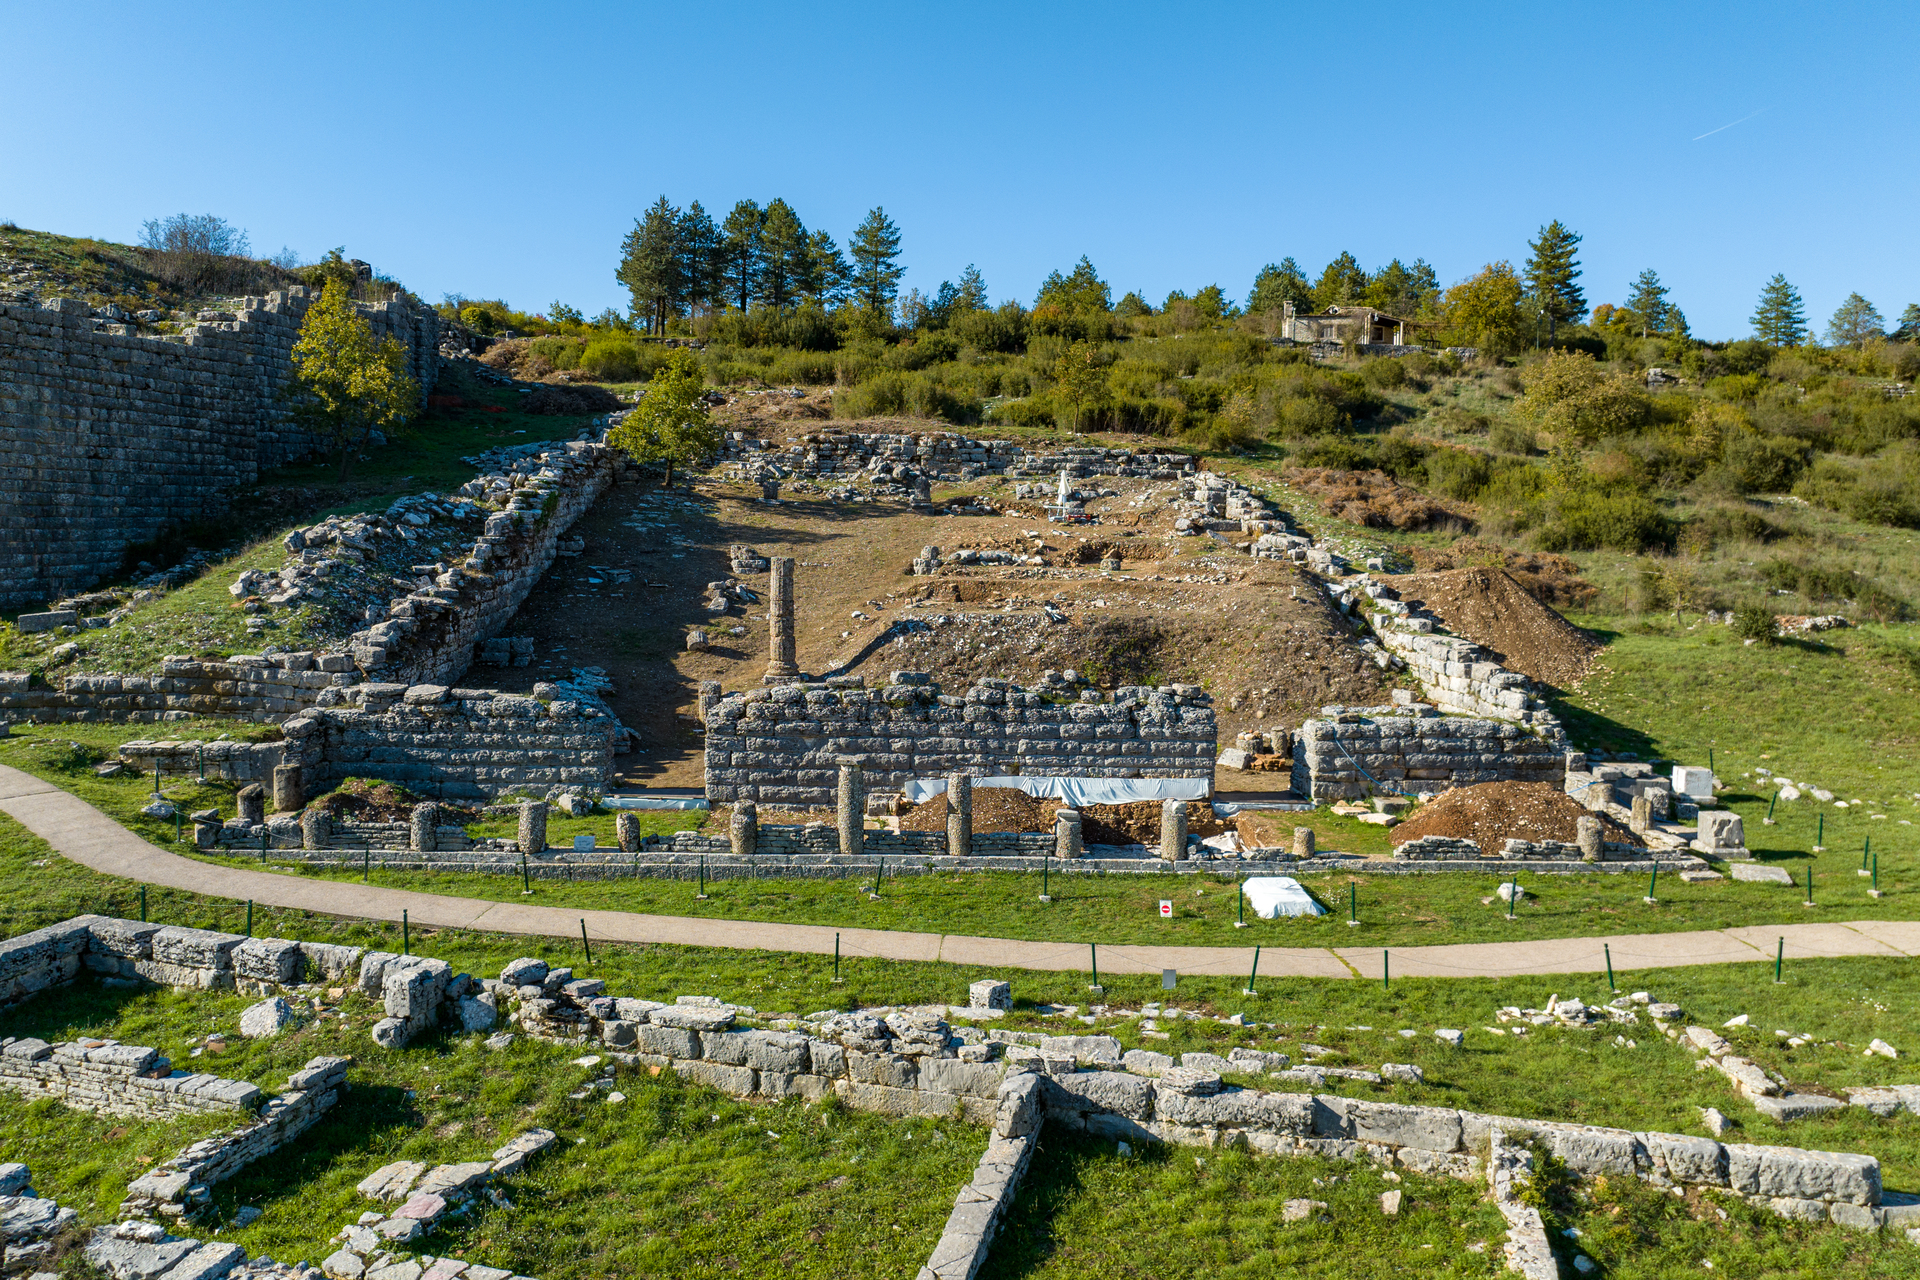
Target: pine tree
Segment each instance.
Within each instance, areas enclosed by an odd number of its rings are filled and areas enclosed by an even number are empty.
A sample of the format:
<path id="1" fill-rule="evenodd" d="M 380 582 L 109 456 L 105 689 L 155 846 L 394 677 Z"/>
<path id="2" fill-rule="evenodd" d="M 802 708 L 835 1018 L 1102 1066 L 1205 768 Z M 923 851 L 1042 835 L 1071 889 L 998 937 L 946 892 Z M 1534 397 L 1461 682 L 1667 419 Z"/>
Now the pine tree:
<path id="1" fill-rule="evenodd" d="M 852 259 L 852 288 L 857 301 L 875 317 L 889 315 L 904 269 L 897 263 L 902 238 L 899 228 L 884 212 L 883 207 L 875 206 L 858 228 L 849 246 L 849 253 Z"/>
<path id="2" fill-rule="evenodd" d="M 615 278 L 629 289 L 632 315 L 642 320 L 650 331 L 663 332 L 668 315 L 676 314 L 685 292 L 685 277 L 679 242 L 681 214 L 662 194 L 623 240 L 621 262 Z"/>
<path id="3" fill-rule="evenodd" d="M 1914 341 L 1920 338 L 1920 304 L 1910 303 L 1904 309 L 1899 317 L 1898 326 L 1891 336 L 1898 341 Z"/>
<path id="4" fill-rule="evenodd" d="M 1324 311 L 1329 307 L 1352 304 L 1359 301 L 1370 279 L 1350 252 L 1342 251 L 1323 271 L 1312 292 L 1312 303 L 1315 310 Z"/>
<path id="5" fill-rule="evenodd" d="M 679 243 L 682 276 L 685 282 L 685 301 L 689 310 L 708 310 L 720 301 L 724 292 L 723 263 L 721 256 L 721 233 L 697 199 L 690 204 L 680 222 Z"/>
<path id="6" fill-rule="evenodd" d="M 850 269 L 834 238 L 825 230 L 816 230 L 808 236 L 805 275 L 801 287 L 805 297 L 823 308 L 834 305 L 844 298 Z"/>
<path id="7" fill-rule="evenodd" d="M 808 243 L 807 232 L 795 213 L 783 199 L 776 198 L 767 205 L 761 218 L 760 235 L 761 254 L 760 301 L 777 313 L 786 311 L 803 291 L 807 271 Z"/>
<path id="8" fill-rule="evenodd" d="M 1851 292 L 1833 314 L 1827 330 L 1827 343 L 1831 346 L 1863 346 L 1868 339 L 1884 335 L 1884 319 L 1874 306 L 1857 292 Z"/>
<path id="9" fill-rule="evenodd" d="M 1056 269 L 1046 277 L 1036 297 L 1035 307 L 1053 306 L 1068 314 L 1086 311 L 1111 311 L 1110 286 L 1099 277 L 1096 268 L 1084 254 L 1069 274 L 1063 277 Z"/>
<path id="10" fill-rule="evenodd" d="M 1292 301 L 1298 311 L 1307 311 L 1313 308 L 1313 291 L 1294 258 L 1288 257 L 1278 264 L 1269 263 L 1256 274 L 1247 304 L 1248 312 L 1279 311 L 1285 302 Z"/>
<path id="11" fill-rule="evenodd" d="M 1756 338 L 1770 346 L 1798 346 L 1808 334 L 1803 303 L 1799 294 L 1781 273 L 1776 273 L 1763 288 L 1756 310 L 1751 319 Z"/>
<path id="12" fill-rule="evenodd" d="M 1664 332 L 1667 327 L 1669 305 L 1666 300 L 1669 290 L 1661 283 L 1656 271 L 1650 268 L 1642 271 L 1630 287 L 1627 306 L 1640 320 L 1643 339 L 1651 332 Z"/>
<path id="13" fill-rule="evenodd" d="M 749 306 L 757 288 L 761 266 L 761 210 L 755 201 L 741 200 L 735 205 L 721 225 L 724 289 L 726 300 L 745 312 Z"/>
<path id="14" fill-rule="evenodd" d="M 1581 273 L 1575 251 L 1583 238 L 1556 220 L 1541 229 L 1537 239 L 1529 243 L 1532 255 L 1524 267 L 1524 279 L 1529 291 L 1537 300 L 1549 324 L 1549 343 L 1557 339 L 1557 322 L 1577 320 L 1588 311 L 1583 292 L 1577 281 Z"/>
<path id="15" fill-rule="evenodd" d="M 962 274 L 958 283 L 954 305 L 956 312 L 972 310 L 985 310 L 989 307 L 987 288 L 983 275 L 975 265 L 969 264 Z"/>

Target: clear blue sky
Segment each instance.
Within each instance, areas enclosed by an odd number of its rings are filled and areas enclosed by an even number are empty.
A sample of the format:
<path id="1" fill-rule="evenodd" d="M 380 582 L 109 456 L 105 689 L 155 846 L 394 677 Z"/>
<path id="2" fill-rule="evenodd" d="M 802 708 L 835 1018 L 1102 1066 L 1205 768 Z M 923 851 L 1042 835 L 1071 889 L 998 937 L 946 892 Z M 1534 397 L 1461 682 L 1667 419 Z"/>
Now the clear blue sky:
<path id="1" fill-rule="evenodd" d="M 591 312 L 626 301 L 612 277 L 620 238 L 657 194 L 722 215 L 736 199 L 785 197 L 805 221 L 841 239 L 878 203 L 903 227 L 907 282 L 928 290 L 976 262 L 996 299 L 1030 300 L 1043 274 L 1087 254 L 1118 293 L 1220 285 L 1242 300 L 1258 267 L 1291 254 L 1312 273 L 1344 248 L 1368 267 L 1425 256 L 1448 284 L 1501 257 L 1519 261 L 1537 227 L 1556 216 L 1581 233 L 1588 302 L 1619 301 L 1640 268 L 1656 268 L 1701 337 L 1743 337 L 1758 289 L 1777 270 L 1799 287 L 1819 324 L 1854 289 L 1891 317 L 1920 297 L 1912 114 L 1920 29 L 1912 4 L 1578 6 L 1492 5 L 603 4 L 49 5 L 10 0 L 0 11 L 7 50 L 0 104 L 0 214 L 30 227 L 126 240 L 156 214 L 214 212 L 247 229 L 257 253 L 343 246 L 432 300 L 452 291 L 540 310 L 556 298 Z"/>

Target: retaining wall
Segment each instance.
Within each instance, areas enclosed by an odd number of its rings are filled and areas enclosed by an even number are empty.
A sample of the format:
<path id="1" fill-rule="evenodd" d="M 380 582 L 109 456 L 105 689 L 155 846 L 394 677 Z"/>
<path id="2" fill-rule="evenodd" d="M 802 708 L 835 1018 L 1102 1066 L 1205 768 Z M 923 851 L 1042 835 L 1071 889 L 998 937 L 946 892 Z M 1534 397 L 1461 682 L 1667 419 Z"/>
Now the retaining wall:
<path id="1" fill-rule="evenodd" d="M 1401 658 L 1437 709 L 1452 714 L 1513 721 L 1521 724 L 1558 730 L 1559 721 L 1534 693 L 1532 681 L 1522 673 L 1510 671 L 1491 659 L 1482 647 L 1454 636 L 1407 630 L 1403 619 L 1381 618 L 1375 631 L 1384 647 Z"/>
<path id="2" fill-rule="evenodd" d="M 1185 454 L 1139 452 L 1095 446 L 1074 446 L 1047 452 L 1033 452 L 1012 441 L 972 439 L 953 432 L 902 434 L 826 431 L 807 434 L 783 450 L 766 450 L 761 442 L 743 432 L 728 432 L 722 443 L 722 460 L 765 460 L 793 473 L 812 475 L 852 474 L 862 471 L 903 466 L 925 474 L 956 479 L 992 474 L 1020 476 L 1054 476 L 1064 469 L 1071 475 L 1128 475 L 1171 479 L 1193 470 L 1194 460 Z"/>
<path id="3" fill-rule="evenodd" d="M 0 525 L 0 606 L 23 606 L 82 589 L 118 570 L 124 549 L 181 522 L 216 513 L 227 488 L 256 481 L 261 472 L 312 453 L 315 440 L 289 423 L 279 394 L 291 371 L 290 354 L 310 299 L 304 286 L 243 300 L 233 312 L 207 312 L 181 336 L 142 336 L 134 325 L 96 323 L 83 301 L 63 297 L 34 306 L 0 304 L 0 479 L 6 483 L 9 519 Z M 438 317 L 433 310 L 396 294 L 394 301 L 355 307 L 381 337 L 393 336 L 407 348 L 408 372 L 430 391 L 437 372 Z"/>
<path id="4" fill-rule="evenodd" d="M 1294 792 L 1318 802 L 1404 792 L 1437 791 L 1491 781 L 1538 781 L 1560 786 L 1565 775 L 1565 746 L 1559 734 L 1542 735 L 1509 720 L 1443 717 L 1424 707 L 1382 707 L 1374 708 L 1327 708 L 1325 717 L 1305 721 L 1295 733 L 1291 784 Z"/>
<path id="5" fill-rule="evenodd" d="M 898 683 L 879 690 L 791 685 L 732 694 L 707 707 L 705 756 L 707 797 L 716 801 L 747 800 L 810 807 L 832 802 L 841 757 L 862 756 L 868 787 L 895 790 L 912 778 L 951 774 L 1122 777 L 1211 777 L 1217 732 L 1210 696 L 1194 685 L 1167 689 L 1123 688 L 1101 701 L 1055 702 L 1048 695 L 996 680 L 980 682 L 962 698 L 943 694 L 931 683 Z"/>
<path id="6" fill-rule="evenodd" d="M 106 1041 L 50 1044 L 35 1038 L 0 1039 L 0 1087 L 32 1100 L 53 1099 L 76 1109 L 106 1114 L 149 1118 L 256 1111 L 263 1101 L 262 1091 L 247 1082 L 173 1071 L 171 1062 L 155 1049 Z"/>

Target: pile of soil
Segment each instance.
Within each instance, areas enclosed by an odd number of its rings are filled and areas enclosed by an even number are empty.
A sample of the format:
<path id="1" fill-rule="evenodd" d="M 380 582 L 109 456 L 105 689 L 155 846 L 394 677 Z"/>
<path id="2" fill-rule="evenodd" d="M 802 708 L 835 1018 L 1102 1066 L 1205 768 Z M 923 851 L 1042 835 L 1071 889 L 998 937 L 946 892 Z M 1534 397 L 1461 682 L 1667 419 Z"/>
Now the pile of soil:
<path id="1" fill-rule="evenodd" d="M 1484 855 L 1499 855 L 1507 839 L 1575 843 L 1577 819 L 1586 816 L 1601 816 L 1605 840 L 1641 846 L 1642 842 L 1632 832 L 1603 815 L 1595 815 L 1551 783 L 1494 782 L 1451 790 L 1420 809 L 1416 816 L 1391 829 L 1390 840 L 1397 846 L 1428 835 L 1475 840 Z"/>
<path id="2" fill-rule="evenodd" d="M 1019 789 L 1000 787 L 975 787 L 972 797 L 972 828 L 974 832 L 1051 832 L 1054 827 L 1054 811 L 1062 806 L 1056 801 L 1032 797 Z M 900 829 L 904 831 L 945 831 L 947 822 L 947 802 L 944 793 L 919 804 L 900 818 Z"/>
<path id="3" fill-rule="evenodd" d="M 1503 568 L 1520 586 L 1542 604 L 1555 608 L 1582 607 L 1598 596 L 1598 588 L 1581 577 L 1578 565 L 1565 556 L 1544 552 L 1522 551 L 1467 537 L 1441 547 L 1411 546 L 1404 548 L 1421 574 L 1474 567 Z"/>
<path id="4" fill-rule="evenodd" d="M 608 413 L 627 407 L 616 395 L 602 387 L 590 384 L 574 385 L 543 384 L 524 397 L 521 408 L 524 412 L 537 415 L 578 415 Z"/>
<path id="5" fill-rule="evenodd" d="M 1368 527 L 1404 531 L 1447 530 L 1470 531 L 1475 527 L 1471 517 L 1400 483 L 1382 470 L 1356 471 L 1317 467 L 1291 468 L 1285 473 L 1288 483 L 1317 499 L 1329 516 Z"/>
<path id="6" fill-rule="evenodd" d="M 362 823 L 383 823 L 408 822 L 413 809 L 424 798 L 389 782 L 372 783 L 359 778 L 347 778 L 338 789 L 314 801 L 314 806 L 327 812 L 332 819 Z M 467 823 L 478 819 L 475 811 L 457 806 L 440 804 L 441 824 Z"/>
<path id="7" fill-rule="evenodd" d="M 1137 843 L 1157 848 L 1161 838 L 1161 804 L 1155 801 L 1106 805 L 1091 805 L 1082 810 L 1083 841 L 1088 844 L 1125 845 Z M 1193 801 L 1187 804 L 1188 834 L 1204 837 L 1219 834 L 1228 828 L 1215 816 L 1209 802 Z"/>
<path id="8" fill-rule="evenodd" d="M 1491 651 L 1503 666 L 1523 673 L 1543 684 L 1565 689 L 1584 676 L 1601 644 L 1534 597 L 1504 569 L 1470 568 L 1437 573 L 1405 575 L 1387 579 L 1403 601 L 1418 602 L 1440 619 L 1448 630 Z"/>

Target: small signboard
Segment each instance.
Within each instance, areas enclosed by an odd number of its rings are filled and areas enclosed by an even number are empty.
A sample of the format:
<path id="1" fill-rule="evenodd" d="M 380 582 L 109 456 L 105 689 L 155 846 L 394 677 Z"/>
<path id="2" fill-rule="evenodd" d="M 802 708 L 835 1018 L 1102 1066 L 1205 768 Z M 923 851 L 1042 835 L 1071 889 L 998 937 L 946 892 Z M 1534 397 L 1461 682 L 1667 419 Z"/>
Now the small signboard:
<path id="1" fill-rule="evenodd" d="M 1159 905 L 1159 913 L 1162 918 L 1171 918 L 1173 914 L 1173 902 L 1170 900 L 1160 900 Z"/>
<path id="2" fill-rule="evenodd" d="M 1162 990 L 1174 990 L 1177 985 L 1177 971 L 1173 969 L 1162 969 Z"/>
<path id="3" fill-rule="evenodd" d="M 572 848 L 576 851 L 592 851 L 595 847 L 595 836 L 588 834 L 574 836 Z"/>

